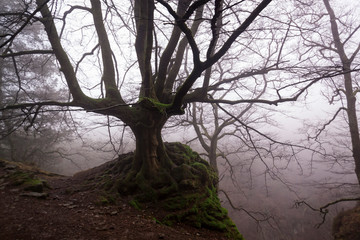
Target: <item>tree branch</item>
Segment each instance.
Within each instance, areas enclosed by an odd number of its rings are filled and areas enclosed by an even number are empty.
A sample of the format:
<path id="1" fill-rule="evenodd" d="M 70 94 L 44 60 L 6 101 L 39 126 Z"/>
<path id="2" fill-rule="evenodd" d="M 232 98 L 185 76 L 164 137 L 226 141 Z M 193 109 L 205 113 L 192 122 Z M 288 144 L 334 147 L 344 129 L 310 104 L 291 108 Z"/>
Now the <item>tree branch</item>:
<path id="1" fill-rule="evenodd" d="M 66 102 L 48 101 L 44 101 L 40 102 L 28 103 L 24 103 L 9 105 L 5 105 L 4 107 L 0 108 L 0 112 L 3 111 L 13 109 L 21 109 L 30 107 L 41 106 L 51 106 L 70 107 L 77 107 L 78 105 L 72 102 Z"/>
<path id="2" fill-rule="evenodd" d="M 322 218 L 321 222 L 315 225 L 316 228 L 318 228 L 326 221 L 326 217 L 329 212 L 329 210 L 328 208 L 333 205 L 335 205 L 341 202 L 360 201 L 360 197 L 355 197 L 357 198 L 344 198 L 333 201 L 326 204 L 319 208 L 315 208 L 305 201 L 299 201 L 295 202 L 295 207 L 297 208 L 301 206 L 301 205 L 305 205 L 313 211 L 318 212 L 320 213 Z"/>
<path id="3" fill-rule="evenodd" d="M 143 0 L 135 0 L 134 10 L 135 14 L 136 27 L 137 33 L 136 37 L 135 46 L 139 66 L 142 77 L 142 81 L 141 88 L 140 97 L 145 97 L 156 98 L 155 90 L 154 85 L 152 78 L 151 59 L 153 43 L 153 28 L 154 8 L 155 8 L 153 0 L 141 1 Z"/>
<path id="4" fill-rule="evenodd" d="M 112 58 L 112 52 L 110 44 L 104 24 L 102 15 L 101 4 L 99 0 L 91 0 L 92 7 L 92 11 L 93 19 L 99 40 L 99 44 L 101 48 L 103 65 L 104 70 L 103 72 L 102 81 L 104 82 L 106 91 L 106 98 L 108 98 L 121 101 L 122 103 L 124 102 L 121 97 L 116 85 L 115 74 L 114 64 Z"/>
<path id="5" fill-rule="evenodd" d="M 0 55 L 1 58 L 4 58 L 13 57 L 26 55 L 41 54 L 54 54 L 54 51 L 52 50 L 30 50 L 28 51 L 23 51 L 7 53 L 2 55 Z"/>
<path id="6" fill-rule="evenodd" d="M 319 129 L 318 128 L 317 133 L 314 137 L 310 137 L 310 136 L 307 138 L 312 139 L 317 140 L 317 139 L 321 133 L 325 130 L 325 128 L 329 125 L 335 120 L 337 116 L 340 112 L 340 111 L 345 110 L 345 111 L 348 110 L 344 107 L 342 107 L 338 109 L 332 118 Z"/>

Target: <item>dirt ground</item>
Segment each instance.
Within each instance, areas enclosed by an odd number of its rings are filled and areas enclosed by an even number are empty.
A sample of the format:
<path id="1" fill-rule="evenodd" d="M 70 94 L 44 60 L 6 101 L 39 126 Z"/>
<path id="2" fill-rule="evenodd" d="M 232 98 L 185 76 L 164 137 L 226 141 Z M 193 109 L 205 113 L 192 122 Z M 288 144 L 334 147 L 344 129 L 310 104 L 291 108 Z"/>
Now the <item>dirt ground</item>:
<path id="1" fill-rule="evenodd" d="M 129 205 L 129 200 L 122 198 L 117 199 L 115 203 L 109 204 L 99 204 L 99 193 L 92 189 L 82 189 L 83 183 L 80 179 L 37 172 L 36 176 L 46 180 L 47 187 L 40 193 L 27 190 L 21 185 L 14 184 L 9 177 L 19 166 L 3 162 L 0 166 L 0 240 L 33 239 L 39 240 L 46 239 L 84 239 L 88 240 L 95 239 L 127 239 L 132 240 L 168 239 L 175 240 L 198 239 L 217 240 L 226 239 L 223 234 L 205 229 L 198 229 L 182 224 L 170 227 L 161 224 L 156 221 L 157 209 L 149 207 L 144 210 L 138 210 Z"/>

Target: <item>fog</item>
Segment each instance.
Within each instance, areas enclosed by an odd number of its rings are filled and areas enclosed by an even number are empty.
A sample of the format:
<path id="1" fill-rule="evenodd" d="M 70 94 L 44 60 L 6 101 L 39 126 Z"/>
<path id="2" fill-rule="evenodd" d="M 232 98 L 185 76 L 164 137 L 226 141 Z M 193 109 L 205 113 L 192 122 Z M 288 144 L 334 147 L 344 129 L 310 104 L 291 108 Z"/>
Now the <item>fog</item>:
<path id="1" fill-rule="evenodd" d="M 67 79 L 59 60 L 47 55 L 52 46 L 47 40 L 47 35 L 38 19 L 23 32 L 17 31 L 11 22 L 21 19 L 7 19 L 8 14 L 0 15 L 3 24 L 7 24 L 3 36 L 19 35 L 4 43 L 4 58 L 0 58 L 0 105 L 1 128 L 0 157 L 28 162 L 55 173 L 70 176 L 117 158 L 119 154 L 135 151 L 135 138 L 125 120 L 136 119 L 133 125 L 148 123 L 141 118 L 122 116 L 122 112 L 130 114 L 136 105 L 145 99 L 167 120 L 168 109 L 159 107 L 170 105 L 186 79 L 197 71 L 201 72 L 183 97 L 191 100 L 180 108 L 186 112 L 182 115 L 171 116 L 162 132 L 164 142 L 179 142 L 187 144 L 210 162 L 210 156 L 199 140 L 203 137 L 206 144 L 214 143 L 212 137 L 216 136 L 215 153 L 219 176 L 219 195 L 230 216 L 246 239 L 257 240 L 312 240 L 331 239 L 332 220 L 338 213 L 353 206 L 353 202 L 333 204 L 325 216 L 315 210 L 338 199 L 359 195 L 349 132 L 349 120 L 345 113 L 346 97 L 342 76 L 350 72 L 354 86 L 351 90 L 354 95 L 359 92 L 359 18 L 357 1 L 331 1 L 338 19 L 342 42 L 335 44 L 331 31 L 330 11 L 321 2 L 285 1 L 270 5 L 233 44 L 211 67 L 195 69 L 213 56 L 245 20 L 247 16 L 257 5 L 256 1 L 240 1 L 233 5 L 225 1 L 226 8 L 220 11 L 209 1 L 198 29 L 193 34 L 190 29 L 197 24 L 198 18 L 188 16 L 184 23 L 189 34 L 179 33 L 172 50 L 169 41 L 176 26 L 165 7 L 158 2 L 151 21 L 155 28 L 149 34 L 154 41 L 147 51 L 149 56 L 139 57 L 142 53 L 134 48 L 134 43 L 144 40 L 137 35 L 137 18 L 131 2 L 126 4 L 102 1 L 104 17 L 97 25 L 104 25 L 102 30 L 108 34 L 109 51 L 104 51 L 93 18 L 90 4 L 85 1 L 54 2 L 52 8 L 60 42 L 69 61 L 65 63 L 72 69 L 73 77 Z M 140 90 L 146 89 L 142 73 L 150 70 L 149 85 L 159 86 L 169 79 L 170 87 L 158 90 L 155 95 L 143 96 Z M 76 94 L 67 88 L 70 81 L 72 86 L 79 86 L 80 90 L 93 105 L 70 103 Z M 336 48 L 340 43 L 346 45 L 345 51 L 353 63 L 346 72 Z M 115 87 L 122 104 L 96 105 L 104 102 Z M 181 49 L 184 35 L 193 37 L 191 47 Z M 59 101 L 56 107 L 44 107 L 49 100 Z M 105 71 L 111 75 L 111 84 L 104 82 Z M 194 130 L 193 119 L 197 120 L 200 131 Z M 216 25 L 223 10 L 227 13 L 220 18 L 224 23 Z M 205 97 L 197 99 L 194 95 L 203 91 Z M 7 6 L 16 10 L 18 6 L 14 3 Z M 118 108 L 116 114 L 105 110 Z M 33 58 L 31 53 L 40 53 L 44 54 Z M 145 107 L 141 113 L 153 113 Z M 221 129 L 221 123 L 232 123 Z M 146 71 L 140 67 L 151 65 Z M 162 70 L 164 78 L 157 78 Z M 179 69 L 175 67 L 179 56 Z M 222 134 L 214 135 L 219 128 Z M 149 62 L 138 63 L 143 58 Z M 176 6 L 176 2 L 164 1 Z M 159 64 L 168 60 L 164 67 Z M 104 115 L 95 115 L 96 110 Z M 13 107 L 6 113 L 8 105 Z M 195 62 L 197 51 L 199 60 Z M 189 14 L 196 12 L 194 7 Z M 7 1 L 0 1 L 5 6 Z"/>
<path id="2" fill-rule="evenodd" d="M 339 203 L 330 208 L 324 223 L 318 226 L 322 221 L 322 216 L 305 205 L 296 205 L 296 202 L 305 201 L 314 208 L 318 208 L 328 203 L 344 197 L 354 195 L 352 184 L 356 185 L 356 177 L 351 170 L 353 163 L 348 166 L 339 165 L 327 161 L 319 156 L 314 156 L 313 152 L 304 150 L 296 154 L 296 158 L 279 160 L 275 163 L 272 158 L 265 159 L 269 165 L 275 164 L 276 168 L 267 169 L 262 161 L 257 159 L 249 165 L 250 154 L 233 155 L 229 159 L 233 167 L 231 175 L 229 166 L 223 159 L 219 159 L 220 184 L 219 193 L 223 206 L 228 209 L 230 216 L 246 239 L 261 240 L 265 239 L 294 240 L 309 239 L 307 240 L 331 239 L 331 228 L 333 218 L 340 212 L 353 206 L 354 203 Z M 68 159 L 59 159 L 45 163 L 41 165 L 47 170 L 70 176 L 79 171 L 94 167 L 117 157 L 117 154 L 125 153 L 134 150 L 134 138 L 127 130 L 122 137 L 122 127 L 117 126 L 110 129 L 112 143 L 109 142 L 109 129 L 105 126 L 99 126 L 91 130 L 87 130 L 80 139 L 76 139 L 69 145 L 63 144 L 62 147 L 69 155 Z M 307 137 L 304 131 L 304 122 L 323 120 L 320 110 L 326 112 L 325 105 L 319 101 L 316 94 L 314 97 L 308 96 L 305 104 L 290 104 L 291 108 L 279 106 L 280 110 L 276 118 L 277 126 L 268 131 L 277 133 L 276 139 L 280 141 L 297 143 Z M 163 132 L 164 141 L 176 141 L 184 143 L 189 142 L 192 148 L 200 153 L 204 151 L 197 141 L 191 141 L 196 135 L 191 127 L 184 128 L 172 123 L 182 118 L 178 116 L 170 122 Z M 228 146 L 238 143 L 225 139 L 224 143 Z M 119 148 L 120 138 L 123 138 L 123 146 Z M 343 173 L 345 168 L 349 169 L 350 174 Z M 98 118 L 94 116 L 93 126 Z M 117 146 L 117 153 L 112 147 Z M 91 117 L 86 119 L 91 122 Z"/>

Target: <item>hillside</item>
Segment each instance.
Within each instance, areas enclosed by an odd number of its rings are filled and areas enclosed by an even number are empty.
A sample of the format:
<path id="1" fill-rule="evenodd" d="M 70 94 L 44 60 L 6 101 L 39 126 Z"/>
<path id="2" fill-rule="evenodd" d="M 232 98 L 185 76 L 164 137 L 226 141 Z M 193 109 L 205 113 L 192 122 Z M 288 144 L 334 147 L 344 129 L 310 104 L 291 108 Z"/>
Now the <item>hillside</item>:
<path id="1" fill-rule="evenodd" d="M 228 239 L 223 232 L 191 227 L 185 223 L 178 223 L 170 227 L 163 224 L 158 220 L 166 213 L 154 203 L 139 205 L 128 197 L 114 197 L 109 195 L 88 180 L 89 174 L 94 175 L 103 170 L 103 167 L 98 167 L 71 177 L 66 177 L 54 174 L 43 172 L 38 169 L 22 164 L 4 161 L 0 161 L 0 239 L 135 239 L 182 239 Z"/>

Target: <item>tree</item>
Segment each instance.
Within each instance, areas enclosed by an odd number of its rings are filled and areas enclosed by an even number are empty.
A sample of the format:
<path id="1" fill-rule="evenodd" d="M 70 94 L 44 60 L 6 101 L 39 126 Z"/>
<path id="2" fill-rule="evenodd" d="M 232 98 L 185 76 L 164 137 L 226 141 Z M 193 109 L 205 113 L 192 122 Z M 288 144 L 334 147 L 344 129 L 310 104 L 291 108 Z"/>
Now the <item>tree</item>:
<path id="1" fill-rule="evenodd" d="M 24 26 L 34 20 L 39 20 L 44 26 L 52 50 L 39 50 L 38 53 L 54 53 L 71 94 L 71 102 L 45 101 L 37 101 L 6 106 L 4 109 L 22 108 L 36 106 L 40 108 L 51 105 L 62 106 L 80 107 L 92 112 L 113 116 L 120 119 L 131 128 L 136 138 L 136 155 L 132 168 L 134 173 L 142 173 L 147 178 L 154 176 L 160 168 L 171 168 L 171 161 L 167 156 L 161 137 L 161 129 L 169 118 L 173 115 L 183 114 L 184 104 L 196 101 L 203 101 L 207 99 L 208 83 L 191 91 L 197 79 L 201 76 L 202 72 L 219 60 L 260 13 L 271 1 L 263 1 L 255 7 L 244 21 L 233 29 L 220 34 L 215 30 L 225 26 L 219 24 L 218 18 L 226 12 L 233 11 L 233 8 L 240 4 L 222 6 L 221 1 L 216 1 L 214 6 L 210 1 L 181 1 L 175 6 L 164 1 L 158 1 L 155 8 L 155 1 L 136 1 L 132 7 L 136 25 L 135 48 L 139 68 L 141 75 L 141 85 L 138 96 L 138 102 L 134 103 L 126 102 L 120 92 L 117 84 L 114 52 L 111 48 L 111 40 L 109 36 L 102 7 L 106 6 L 108 11 L 121 9 L 111 1 L 104 4 L 97 0 L 91 0 L 91 6 L 81 6 L 75 5 L 63 14 L 64 27 L 69 14 L 75 11 L 84 11 L 92 16 L 93 26 L 97 35 L 97 43 L 101 50 L 102 75 L 98 82 L 104 92 L 104 96 L 96 99 L 88 96 L 84 93 L 69 55 L 65 49 L 61 34 L 58 30 L 58 25 L 48 6 L 56 6 L 49 1 L 38 0 L 34 11 L 26 15 L 24 23 L 12 33 L 4 35 L 8 38 L 2 42 L 3 57 L 30 54 L 35 50 L 13 53 L 9 51 L 11 45 Z M 171 35 L 159 59 L 156 53 L 163 42 L 155 41 L 158 34 L 154 32 L 158 23 L 156 13 L 164 13 L 166 8 L 174 20 L 170 21 L 167 17 L 161 20 L 171 27 Z M 193 68 L 180 86 L 176 80 L 184 53 L 184 48 L 188 43 L 191 48 Z M 200 24 L 206 25 L 207 29 L 211 30 L 211 39 L 208 44 L 206 51 L 201 51 L 194 37 L 199 30 Z M 226 37 L 221 44 L 216 43 L 220 35 Z M 205 21 L 206 17 L 210 17 L 211 21 Z M 176 92 L 172 92 L 176 86 Z M 178 7 L 175 12 L 174 7 Z"/>
<path id="2" fill-rule="evenodd" d="M 356 80 L 359 69 L 359 55 L 360 47 L 359 34 L 360 24 L 356 12 L 356 7 L 343 6 L 336 2 L 331 2 L 328 0 L 323 0 L 322 3 L 313 4 L 299 3 L 304 6 L 303 10 L 312 18 L 302 17 L 304 23 L 301 36 L 304 45 L 303 56 L 309 64 L 308 67 L 312 70 L 312 74 L 318 74 L 321 72 L 334 72 L 334 75 L 324 80 L 325 85 L 328 87 L 328 91 L 323 93 L 330 105 L 336 106 L 335 110 L 329 120 L 321 126 L 318 126 L 316 132 L 308 138 L 323 144 L 325 150 L 328 141 L 326 136 L 322 139 L 321 137 L 327 130 L 335 132 L 337 141 L 344 135 L 344 131 L 348 131 L 345 138 L 350 139 L 350 143 L 341 144 L 339 149 L 339 141 L 335 142 L 333 147 L 336 152 L 331 158 L 336 162 L 341 162 L 341 159 L 349 159 L 344 154 L 341 156 L 340 152 L 345 152 L 350 148 L 358 182 L 360 185 L 360 143 L 358 121 L 356 103 L 356 96 L 358 92 L 358 84 Z M 347 130 L 342 130 L 338 133 L 335 129 L 336 124 L 341 124 L 335 120 L 344 113 L 343 123 L 345 123 Z M 330 125 L 334 126 L 332 129 Z"/>
<path id="3" fill-rule="evenodd" d="M 351 53 L 346 53 L 346 46 L 345 46 L 352 36 L 357 33 L 360 27 L 360 24 L 353 29 L 350 29 L 348 37 L 341 42 L 340 35 L 336 16 L 328 0 L 323 0 L 325 6 L 330 19 L 331 32 L 333 39 L 333 45 L 331 50 L 335 52 L 338 56 L 342 66 L 343 76 L 343 85 L 345 90 L 339 88 L 335 90 L 338 94 L 342 93 L 345 95 L 346 103 L 346 110 L 348 121 L 349 130 L 351 139 L 352 149 L 353 156 L 355 164 L 355 172 L 360 185 L 360 140 L 359 133 L 358 120 L 356 112 L 356 100 L 357 88 L 355 89 L 354 85 L 354 81 L 352 71 L 354 71 L 354 66 L 353 68 L 354 61 L 358 54 L 360 50 L 360 41 L 358 41 L 357 46 Z"/>
<path id="4" fill-rule="evenodd" d="M 242 1 L 234 2 L 197 0 L 193 2 L 184 0 L 176 4 L 163 1 L 135 1 L 133 5 L 122 4 L 109 1 L 92 0 L 90 5 L 72 5 L 65 7 L 59 2 L 37 0 L 35 6 L 28 4 L 23 12 L 9 12 L 1 14 L 0 17 L 21 16 L 21 21 L 7 25 L 1 44 L 2 58 L 11 58 L 17 56 L 33 56 L 33 54 L 53 54 L 56 58 L 62 75 L 71 95 L 68 102 L 54 99 L 34 99 L 4 106 L 1 110 L 26 109 L 33 122 L 37 112 L 50 106 L 65 107 L 79 107 L 89 112 L 115 117 L 128 125 L 136 137 L 136 150 L 130 176 L 142 175 L 147 179 L 151 179 L 162 169 L 171 169 L 173 164 L 163 144 L 161 130 L 171 116 L 183 114 L 186 104 L 196 102 L 230 104 L 250 104 L 254 103 L 276 105 L 283 102 L 294 101 L 315 83 L 321 80 L 324 76 L 303 80 L 301 76 L 293 77 L 288 73 L 283 76 L 279 75 L 270 81 L 272 86 L 271 90 L 257 99 L 257 94 L 237 95 L 227 94 L 222 98 L 223 91 L 230 88 L 240 90 L 246 87 L 237 81 L 240 77 L 218 78 L 217 72 L 208 70 L 223 57 L 223 64 L 230 63 L 225 54 L 229 52 L 238 53 L 263 37 L 263 32 L 271 32 L 274 19 L 265 15 L 258 19 L 260 14 L 272 0 L 265 0 L 246 4 Z M 39 49 L 35 46 L 17 52 L 12 51 L 12 47 L 29 23 L 45 25 L 43 48 Z M 279 52 L 283 52 L 284 44 L 289 36 L 289 23 L 275 20 L 283 26 L 279 32 L 283 36 L 281 41 L 272 41 L 275 51 L 268 50 L 270 54 L 275 54 L 274 65 L 267 63 L 262 66 L 272 66 L 279 70 L 288 69 L 279 65 L 286 61 Z M 232 60 L 235 68 L 242 68 L 248 57 L 237 54 L 237 58 Z M 267 60 L 259 49 L 254 58 L 259 62 Z M 252 30 L 249 26 L 257 19 L 262 22 Z M 124 47 L 135 45 L 135 51 L 125 52 Z M 249 37 L 246 42 L 238 37 L 245 34 Z M 136 60 L 132 59 L 132 52 L 136 53 Z M 250 63 L 250 68 L 257 67 Z M 139 66 L 134 71 L 133 66 Z"/>
<path id="5" fill-rule="evenodd" d="M 44 166 L 49 159 L 55 160 L 57 154 L 61 153 L 56 145 L 65 140 L 69 140 L 73 130 L 69 126 L 67 120 L 66 112 L 42 112 L 34 106 L 30 109 L 14 109 L 11 111 L 3 112 L 0 117 L 0 140 L 1 148 L 0 157 L 14 161 L 21 161 Z M 34 101 L 37 99 L 45 99 L 57 96 L 56 99 L 66 101 L 67 99 L 65 89 L 57 88 L 58 76 L 52 73 L 57 70 L 54 62 L 54 58 L 50 55 L 39 55 L 31 56 L 27 55 L 20 58 L 14 55 L 0 60 L 0 104 L 1 108 L 21 102 L 28 101 Z M 12 43 L 12 47 L 7 51 L 20 51 L 24 50 L 29 42 L 35 45 L 42 46 L 41 33 L 40 25 L 28 25 L 23 34 L 17 41 Z M 3 15 L 0 33 L 6 35 L 6 24 L 20 22 L 23 16 L 19 14 L 27 5 L 23 2 L 12 1 L 11 3 L 0 2 L 1 8 L 15 13 L 14 15 L 8 14 Z M 48 88 L 46 82 L 51 83 L 54 88 Z M 36 115 L 36 121 L 31 117 L 32 113 Z M 26 11 L 22 13 L 26 16 Z"/>

